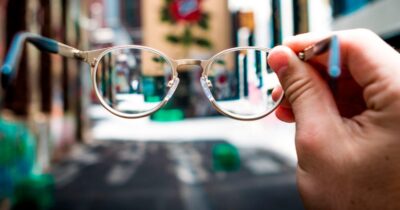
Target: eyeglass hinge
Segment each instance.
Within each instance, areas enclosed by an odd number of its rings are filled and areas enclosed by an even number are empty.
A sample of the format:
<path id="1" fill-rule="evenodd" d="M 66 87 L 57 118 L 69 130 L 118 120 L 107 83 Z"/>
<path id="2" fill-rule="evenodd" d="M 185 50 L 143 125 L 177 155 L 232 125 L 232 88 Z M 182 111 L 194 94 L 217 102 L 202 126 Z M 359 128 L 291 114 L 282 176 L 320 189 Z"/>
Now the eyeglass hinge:
<path id="1" fill-rule="evenodd" d="M 77 50 L 73 52 L 74 57 L 77 59 L 82 60 L 86 62 L 87 62 L 88 58 L 88 53 L 83 51 L 81 51 Z"/>

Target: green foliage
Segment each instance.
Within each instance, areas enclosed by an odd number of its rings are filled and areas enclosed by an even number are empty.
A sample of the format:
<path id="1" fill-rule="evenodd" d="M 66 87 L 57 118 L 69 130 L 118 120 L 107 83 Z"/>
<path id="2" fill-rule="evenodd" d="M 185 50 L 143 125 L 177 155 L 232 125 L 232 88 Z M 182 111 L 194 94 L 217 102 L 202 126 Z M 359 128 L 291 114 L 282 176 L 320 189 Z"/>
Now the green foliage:
<path id="1" fill-rule="evenodd" d="M 167 22 L 171 24 L 175 24 L 176 21 L 172 18 L 168 8 L 167 7 L 163 7 L 161 10 L 160 15 L 161 13 L 161 21 L 163 22 Z"/>
<path id="2" fill-rule="evenodd" d="M 189 28 L 190 27 L 186 27 L 181 38 L 182 42 L 183 45 L 187 46 L 192 45 L 190 44 L 194 42 L 193 41 L 194 37 L 193 37 L 191 32 Z"/>
<path id="3" fill-rule="evenodd" d="M 193 44 L 195 44 L 201 47 L 210 48 L 212 48 L 212 43 L 208 40 L 204 38 L 196 37 L 194 37 L 189 28 L 186 28 L 182 35 L 177 35 L 169 34 L 166 36 L 166 40 L 172 43 L 177 44 L 181 44 L 187 47 L 188 47 Z"/>
<path id="4" fill-rule="evenodd" d="M 227 63 L 223 60 L 219 59 L 215 61 L 217 62 L 216 63 L 221 65 L 225 65 Z"/>
<path id="5" fill-rule="evenodd" d="M 153 62 L 160 63 L 165 63 L 166 61 L 164 57 L 160 56 L 155 56 L 152 58 Z"/>
<path id="6" fill-rule="evenodd" d="M 166 36 L 166 38 L 169 42 L 174 43 L 179 43 L 180 42 L 180 38 L 179 37 L 175 35 L 170 34 Z"/>
<path id="7" fill-rule="evenodd" d="M 202 38 L 196 38 L 195 41 L 196 44 L 202 47 L 208 48 L 212 48 L 212 44 L 209 40 Z"/>
<path id="8" fill-rule="evenodd" d="M 197 23 L 199 27 L 205 30 L 208 30 L 209 28 L 209 23 L 208 25 L 209 17 L 208 13 L 206 13 L 202 14 L 202 15 L 198 23 Z"/>

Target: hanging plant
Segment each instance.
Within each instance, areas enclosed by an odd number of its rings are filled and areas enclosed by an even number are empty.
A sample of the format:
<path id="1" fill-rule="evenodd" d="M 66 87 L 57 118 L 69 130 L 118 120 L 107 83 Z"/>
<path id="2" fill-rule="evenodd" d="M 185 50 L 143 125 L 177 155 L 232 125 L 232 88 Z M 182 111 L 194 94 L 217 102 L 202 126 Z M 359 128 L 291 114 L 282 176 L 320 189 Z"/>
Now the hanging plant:
<path id="1" fill-rule="evenodd" d="M 212 43 L 208 39 L 194 36 L 192 32 L 191 33 L 192 28 L 197 26 L 203 30 L 209 30 L 209 20 L 210 18 L 208 13 L 203 11 L 200 6 L 202 0 L 165 0 L 164 4 L 161 10 L 161 21 L 168 23 L 172 25 L 184 24 L 185 26 L 183 33 L 179 34 L 166 34 L 166 40 L 172 43 L 177 44 L 181 44 L 187 47 L 191 46 L 193 44 L 203 47 L 208 48 L 212 48 Z"/>

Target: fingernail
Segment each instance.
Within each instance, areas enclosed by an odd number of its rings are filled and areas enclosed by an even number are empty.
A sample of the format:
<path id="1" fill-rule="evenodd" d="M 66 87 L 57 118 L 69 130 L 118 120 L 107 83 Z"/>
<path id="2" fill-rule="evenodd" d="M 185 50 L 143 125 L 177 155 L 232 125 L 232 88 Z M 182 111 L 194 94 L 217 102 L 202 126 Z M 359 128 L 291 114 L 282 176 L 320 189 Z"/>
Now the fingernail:
<path id="1" fill-rule="evenodd" d="M 289 58 L 290 60 L 288 53 L 287 53 L 285 48 L 281 46 L 277 46 L 279 47 L 275 47 L 271 52 L 269 58 L 269 63 L 271 67 L 275 72 L 278 76 L 281 76 L 283 72 L 284 72 L 288 69 L 289 63 Z"/>

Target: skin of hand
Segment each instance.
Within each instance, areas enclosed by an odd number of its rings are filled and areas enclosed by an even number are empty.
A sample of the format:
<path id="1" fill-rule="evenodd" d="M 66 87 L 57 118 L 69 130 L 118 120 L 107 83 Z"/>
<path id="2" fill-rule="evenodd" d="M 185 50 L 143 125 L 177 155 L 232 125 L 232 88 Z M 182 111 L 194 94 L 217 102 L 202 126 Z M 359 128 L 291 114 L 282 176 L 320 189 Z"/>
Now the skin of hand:
<path id="1" fill-rule="evenodd" d="M 328 53 L 317 56 L 306 62 L 299 60 L 296 53 L 328 36 L 326 35 L 306 34 L 295 36 L 280 46 L 273 48 L 268 58 L 268 63 L 277 74 L 281 83 L 282 87 L 274 90 L 275 99 L 284 90 L 285 98 L 276 111 L 277 117 L 286 122 L 296 122 L 295 144 L 298 158 L 297 177 L 298 188 L 306 209 L 327 210 L 372 210 L 400 209 L 400 55 L 370 30 L 362 29 L 352 30 L 335 32 L 340 40 L 342 73 L 337 82 L 337 91 L 333 94 L 327 83 L 327 67 Z"/>

